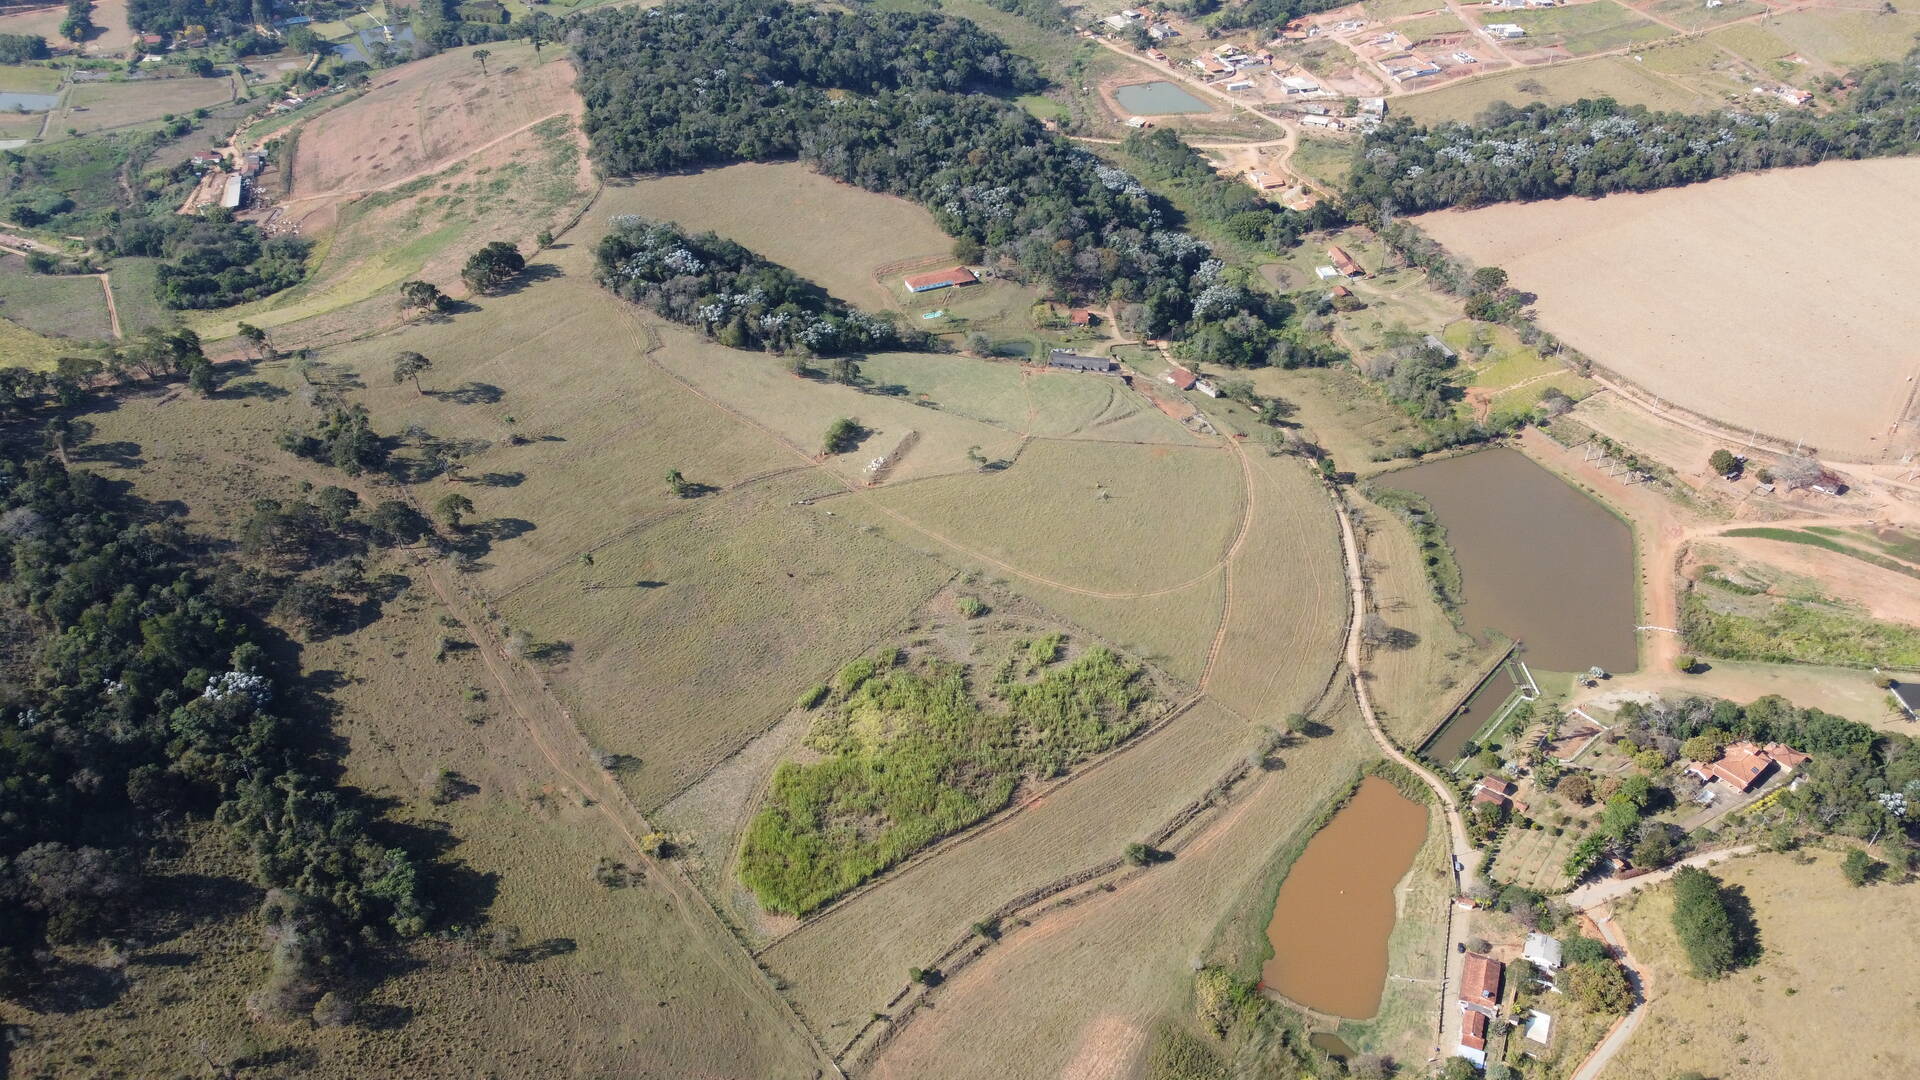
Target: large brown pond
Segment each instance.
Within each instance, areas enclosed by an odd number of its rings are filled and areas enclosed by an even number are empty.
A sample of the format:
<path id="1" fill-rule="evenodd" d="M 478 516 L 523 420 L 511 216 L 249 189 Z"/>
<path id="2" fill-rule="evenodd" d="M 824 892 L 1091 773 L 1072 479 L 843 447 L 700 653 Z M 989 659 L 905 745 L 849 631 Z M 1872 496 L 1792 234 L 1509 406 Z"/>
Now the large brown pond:
<path id="1" fill-rule="evenodd" d="M 1353 797 L 1310 841 L 1281 884 L 1268 934 L 1274 953 L 1261 971 L 1264 985 L 1317 1012 L 1350 1019 L 1365 1019 L 1377 1013 L 1387 973 L 1389 936 L 1395 921 L 1394 888 L 1407 873 L 1427 831 L 1427 808 L 1405 797 L 1389 781 L 1368 776 Z"/>
<path id="2" fill-rule="evenodd" d="M 1452 545 L 1463 576 L 1465 626 L 1477 635 L 1490 628 L 1525 644 L 1524 659 L 1535 670 L 1582 672 L 1595 665 L 1619 673 L 1637 668 L 1637 611 L 1631 530 L 1597 502 L 1520 453 L 1503 447 L 1420 465 L 1379 478 L 1381 485 L 1414 491 L 1426 497 Z"/>

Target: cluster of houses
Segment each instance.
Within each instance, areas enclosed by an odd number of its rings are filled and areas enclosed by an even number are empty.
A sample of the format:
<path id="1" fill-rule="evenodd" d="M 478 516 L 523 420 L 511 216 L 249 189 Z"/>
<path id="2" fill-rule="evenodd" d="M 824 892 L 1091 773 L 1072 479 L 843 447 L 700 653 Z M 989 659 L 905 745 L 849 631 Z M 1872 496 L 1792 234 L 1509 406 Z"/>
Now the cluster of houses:
<path id="1" fill-rule="evenodd" d="M 1180 35 L 1170 23 L 1156 19 L 1150 12 L 1143 8 L 1123 10 L 1103 18 L 1102 22 L 1107 26 L 1118 31 L 1124 31 L 1136 27 L 1143 27 L 1146 34 L 1153 41 L 1160 42 Z"/>
<path id="2" fill-rule="evenodd" d="M 1788 104 L 1796 106 L 1808 106 L 1813 102 L 1814 96 L 1811 92 L 1783 84 L 1778 86 L 1764 89 L 1760 92 L 1775 97 Z"/>
<path id="3" fill-rule="evenodd" d="M 243 155 L 231 172 L 227 171 L 229 164 L 224 154 L 214 150 L 201 150 L 189 157 L 190 164 L 205 177 L 201 190 L 207 193 L 206 200 L 229 210 L 239 210 L 245 207 L 254 183 L 265 167 L 267 159 L 264 152 L 256 151 Z M 183 212 L 197 208 L 200 202 L 190 199 Z M 216 200 L 210 196 L 217 183 L 219 193 Z"/>
<path id="4" fill-rule="evenodd" d="M 1215 48 L 1211 52 L 1194 57 L 1189 63 L 1210 78 L 1222 78 L 1253 69 L 1269 67 L 1275 58 L 1270 51 L 1262 50 L 1257 53 L 1247 53 L 1236 44 L 1227 44 Z"/>
<path id="5" fill-rule="evenodd" d="M 1460 1042 L 1453 1053 L 1479 1066 L 1485 1066 L 1489 1022 L 1499 1017 L 1502 983 L 1505 965 L 1485 954 L 1471 953 L 1466 956 L 1459 997 L 1462 1019 Z M 1559 942 L 1548 934 L 1533 931 L 1525 940 L 1521 955 L 1549 987 L 1562 963 L 1562 950 Z M 1545 1045 L 1551 1035 L 1552 1016 L 1534 1009 L 1524 1025 L 1523 1038 Z"/>

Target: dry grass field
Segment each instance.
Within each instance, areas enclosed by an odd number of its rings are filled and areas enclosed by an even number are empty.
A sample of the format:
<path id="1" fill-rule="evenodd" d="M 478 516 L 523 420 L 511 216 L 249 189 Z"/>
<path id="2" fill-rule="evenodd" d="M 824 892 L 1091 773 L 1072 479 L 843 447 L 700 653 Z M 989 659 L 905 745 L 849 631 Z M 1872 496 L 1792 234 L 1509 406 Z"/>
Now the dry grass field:
<path id="1" fill-rule="evenodd" d="M 596 747 L 637 759 L 620 770 L 622 782 L 643 808 L 655 807 L 777 721 L 804 689 L 824 681 L 848 659 L 870 647 L 950 578 L 950 570 L 797 504 L 835 486 L 819 475 L 797 474 L 700 500 L 693 511 L 623 537 L 597 551 L 590 574 L 556 573 L 499 603 L 508 624 L 526 627 L 538 641 L 565 640 L 570 653 L 551 676 L 556 691 Z"/>
<path id="2" fill-rule="evenodd" d="M 1502 265 L 1519 286 L 1538 293 L 1542 323 L 1607 366 L 1673 403 L 1733 425 L 1816 446 L 1826 455 L 1873 459 L 1888 447 L 1893 427 L 1909 409 L 1915 366 L 1908 344 L 1920 329 L 1920 310 L 1909 304 L 1906 284 L 1914 269 L 1913 235 L 1901 220 L 1856 213 L 1862 203 L 1905 204 L 1920 195 L 1920 162 L 1900 159 L 1838 163 L 1733 178 L 1655 193 L 1524 204 L 1428 215 L 1419 221 L 1441 243 L 1478 263 Z M 1776 228 L 1784 214 L 1798 222 L 1792 231 Z M 1828 363 L 1807 364 L 1810 354 L 1832 357 Z"/>
<path id="3" fill-rule="evenodd" d="M 1130 1075 L 1142 1060 L 1149 1034 L 1164 1015 L 1189 1007 L 1193 957 L 1202 954 L 1238 897 L 1255 887 L 1271 854 L 1294 839 L 1300 825 L 1347 783 L 1372 748 L 1343 697 L 1324 720 L 1336 733 L 1281 752 L 1285 767 L 1258 774 L 1222 810 L 1200 821 L 1172 861 L 1117 881 L 1112 892 L 1097 891 L 1071 908 L 1044 914 L 1029 927 L 1015 927 L 977 961 L 934 993 L 932 1009 L 920 1009 L 875 1062 L 874 1077 L 1101 1077 Z"/>
<path id="4" fill-rule="evenodd" d="M 977 421 L 1020 434 L 1047 437 L 1203 446 L 1207 440 L 1167 416 L 1118 380 L 1032 369 L 1010 360 L 989 362 L 962 356 L 913 353 L 871 355 L 860 362 L 862 377 L 872 386 L 939 409 L 946 414 Z"/>
<path id="5" fill-rule="evenodd" d="M 1759 538 L 1724 537 L 1690 547 L 1689 562 L 1719 565 L 1728 575 L 1767 589 L 1773 595 L 1827 599 L 1874 619 L 1920 625 L 1920 579 L 1840 553 L 1818 547 Z"/>
<path id="6" fill-rule="evenodd" d="M 875 269 L 910 260 L 949 258 L 953 243 L 924 208 L 900 198 L 878 195 L 831 180 L 797 163 L 739 164 L 695 174 L 648 179 L 624 184 L 629 211 L 651 218 L 675 221 L 691 231 L 715 231 L 825 287 L 832 294 L 858 306 L 878 310 L 897 300 L 898 282 L 876 280 Z"/>
<path id="7" fill-rule="evenodd" d="M 1252 472 L 1251 509 L 1245 541 L 1232 559 L 1230 603 L 1219 644 L 1219 655 L 1206 687 L 1218 700 L 1258 723 L 1280 726 L 1288 714 L 1305 710 L 1321 691 L 1340 658 L 1350 600 L 1339 553 L 1337 523 L 1320 481 L 1303 460 L 1251 451 L 1245 456 Z"/>
<path id="8" fill-rule="evenodd" d="M 471 155 L 476 147 L 555 115 L 573 115 L 577 107 L 571 92 L 573 72 L 569 62 L 536 56 L 529 46 L 501 43 L 484 74 L 469 55 L 456 51 L 379 73 L 372 88 L 349 108 L 322 114 L 302 129 L 294 167 L 296 199 L 374 189 L 416 176 L 430 174 Z"/>
<path id="9" fill-rule="evenodd" d="M 1246 485 L 1234 456 L 1220 448 L 1159 446 L 1034 439 L 1013 465 L 1001 471 L 968 473 L 884 487 L 870 496 L 890 517 L 994 562 L 1005 573 L 1078 589 L 1127 596 L 1185 586 L 1215 571 L 1240 527 Z"/>
<path id="10" fill-rule="evenodd" d="M 1706 984 L 1688 975 L 1672 928 L 1670 891 L 1663 888 L 1644 893 L 1619 918 L 1635 955 L 1651 969 L 1652 991 L 1647 1017 L 1607 1073 L 1628 1080 L 1664 1080 L 1687 1068 L 1727 1080 L 1796 1076 L 1904 1077 L 1920 1073 L 1920 1054 L 1911 1040 L 1880 1035 L 1911 1029 L 1920 968 L 1920 937 L 1897 930 L 1914 924 L 1916 896 L 1913 885 L 1848 886 L 1842 875 L 1837 853 L 1818 852 L 1803 864 L 1796 855 L 1761 855 L 1719 864 L 1712 873 L 1747 894 L 1765 953 L 1755 966 Z"/>
<path id="11" fill-rule="evenodd" d="M 447 925 L 471 927 L 482 912 L 516 939 L 510 947 L 458 937 L 431 943 L 387 973 L 363 1003 L 363 1014 L 381 1022 L 349 1029 L 286 1027 L 249 1021 L 242 1000 L 263 978 L 268 958 L 251 919 L 193 925 L 131 965 L 128 989 L 114 1007 L 33 1025 L 34 1042 L 14 1049 L 15 1064 L 61 1076 L 76 1070 L 197 1071 L 209 1060 L 274 1055 L 307 1076 L 348 1077 L 407 1074 L 425 1057 L 474 1076 L 534 1072 L 600 1075 L 627 1070 L 638 1053 L 680 1075 L 808 1075 L 821 1066 L 776 1001 L 689 891 L 657 871 L 627 889 L 606 889 L 590 873 L 600 857 L 632 861 L 631 842 L 605 810 L 583 750 L 534 738 L 526 710 L 540 694 L 528 671 L 503 681 L 459 622 L 473 611 L 448 605 L 432 578 L 456 578 L 398 555 L 375 563 L 374 572 L 401 575 L 380 619 L 358 631 L 305 645 L 298 660 L 338 703 L 335 728 L 345 746 L 346 781 L 394 804 L 394 815 L 438 861 Z M 268 442 L 274 398 L 259 388 L 206 401 L 159 391 L 137 393 L 87 417 L 93 437 L 73 458 L 153 499 L 179 500 L 191 527 L 230 537 L 256 497 L 293 497 L 300 483 L 337 482 L 338 473 L 282 457 L 250 462 L 243 448 Z M 211 844 L 191 848 L 176 874 L 243 873 Z M 427 796 L 442 769 L 458 775 L 457 797 L 442 805 Z"/>

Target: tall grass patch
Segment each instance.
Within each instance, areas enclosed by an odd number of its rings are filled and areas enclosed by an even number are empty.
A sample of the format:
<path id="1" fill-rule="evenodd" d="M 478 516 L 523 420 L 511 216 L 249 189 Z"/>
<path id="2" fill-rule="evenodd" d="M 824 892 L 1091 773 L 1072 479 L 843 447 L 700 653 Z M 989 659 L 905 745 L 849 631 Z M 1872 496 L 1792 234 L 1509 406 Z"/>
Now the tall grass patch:
<path id="1" fill-rule="evenodd" d="M 913 662 L 897 651 L 855 661 L 834 682 L 835 706 L 814 725 L 806 744 L 824 760 L 783 764 L 775 773 L 767 803 L 748 828 L 741 859 L 741 876 L 767 910 L 806 915 L 940 837 L 971 825 L 1006 804 L 1021 778 L 1057 775 L 1081 760 L 1115 746 L 1140 728 L 1149 691 L 1141 668 L 1096 645 L 1070 660 L 1060 660 L 1063 638 L 1053 635 L 1022 641 L 993 671 L 982 702 L 971 685 L 975 669 L 941 660 Z"/>

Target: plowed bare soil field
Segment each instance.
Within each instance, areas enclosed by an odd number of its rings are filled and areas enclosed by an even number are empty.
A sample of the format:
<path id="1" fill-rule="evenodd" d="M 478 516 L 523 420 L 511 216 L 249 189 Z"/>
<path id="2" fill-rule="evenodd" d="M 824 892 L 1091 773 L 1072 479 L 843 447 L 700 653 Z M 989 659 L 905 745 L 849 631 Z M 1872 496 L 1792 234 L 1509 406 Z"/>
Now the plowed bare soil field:
<path id="1" fill-rule="evenodd" d="M 1911 282 L 1920 264 L 1920 225 L 1896 210 L 1920 200 L 1920 160 L 1847 161 L 1743 176 L 1659 192 L 1499 206 L 1423 216 L 1419 224 L 1449 249 L 1477 263 L 1505 267 L 1517 287 L 1538 293 L 1541 323 L 1619 374 L 1685 409 L 1786 440 L 1803 440 L 1831 457 L 1876 459 L 1908 432 L 1893 429 L 1912 406 L 1920 309 L 1911 302 Z"/>

